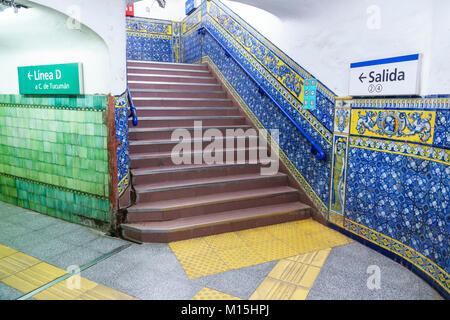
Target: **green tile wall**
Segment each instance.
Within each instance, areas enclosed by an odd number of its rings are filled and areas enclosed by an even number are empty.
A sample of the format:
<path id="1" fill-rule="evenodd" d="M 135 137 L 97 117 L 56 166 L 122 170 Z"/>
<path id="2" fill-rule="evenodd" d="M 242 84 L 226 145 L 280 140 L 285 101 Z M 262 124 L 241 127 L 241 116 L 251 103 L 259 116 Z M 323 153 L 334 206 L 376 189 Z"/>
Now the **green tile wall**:
<path id="1" fill-rule="evenodd" d="M 8 202 L 40 212 L 75 222 L 86 224 L 85 218 L 99 221 L 109 221 L 109 199 L 106 106 L 106 96 L 53 97 L 9 95 L 0 95 L 0 201 Z"/>
<path id="2" fill-rule="evenodd" d="M 12 176 L 4 175 L 0 173 L 0 201 L 6 202 L 52 216 L 76 223 L 82 224 L 101 229 L 107 228 L 110 219 L 108 199 L 97 198 L 86 194 L 79 194 L 71 190 L 58 189 L 54 187 L 36 183 L 31 181 L 22 180 Z"/>

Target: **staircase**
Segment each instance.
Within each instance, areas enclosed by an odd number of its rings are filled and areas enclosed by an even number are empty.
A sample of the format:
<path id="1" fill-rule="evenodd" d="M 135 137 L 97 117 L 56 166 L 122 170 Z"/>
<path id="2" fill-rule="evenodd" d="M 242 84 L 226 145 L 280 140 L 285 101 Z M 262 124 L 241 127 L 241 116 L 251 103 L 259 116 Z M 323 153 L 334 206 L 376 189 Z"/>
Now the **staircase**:
<path id="1" fill-rule="evenodd" d="M 311 207 L 301 202 L 302 194 L 292 183 L 286 173 L 280 172 L 274 175 L 260 175 L 261 164 L 248 162 L 248 157 L 253 147 L 244 136 L 237 137 L 232 148 L 226 148 L 225 129 L 251 129 L 251 123 L 205 64 L 199 65 L 127 61 L 128 83 L 139 118 L 138 126 L 134 128 L 130 122 L 129 132 L 132 185 L 135 204 L 129 207 L 125 222 L 121 225 L 123 237 L 140 242 L 168 242 L 309 218 L 311 213 Z M 171 140 L 172 131 L 182 127 L 192 134 L 191 151 L 184 153 L 194 160 L 197 154 L 194 145 L 205 147 L 212 142 L 194 136 L 194 121 L 202 121 L 202 133 L 211 128 L 215 128 L 224 134 L 224 151 L 244 152 L 247 160 L 240 163 L 236 161 L 219 164 L 196 163 L 175 165 L 171 157 L 171 151 L 180 142 Z M 238 139 L 244 139 L 245 145 L 238 145 Z"/>

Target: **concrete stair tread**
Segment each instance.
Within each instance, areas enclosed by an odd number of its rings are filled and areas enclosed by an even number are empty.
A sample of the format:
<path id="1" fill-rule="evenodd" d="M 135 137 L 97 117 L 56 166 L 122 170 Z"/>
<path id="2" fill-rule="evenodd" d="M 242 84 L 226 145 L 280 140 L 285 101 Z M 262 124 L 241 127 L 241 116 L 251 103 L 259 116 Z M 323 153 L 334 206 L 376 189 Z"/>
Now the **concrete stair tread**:
<path id="1" fill-rule="evenodd" d="M 158 233 L 163 232 L 169 232 L 180 231 L 184 229 L 197 228 L 209 225 L 228 223 L 234 221 L 254 219 L 265 216 L 288 213 L 303 210 L 309 209 L 309 206 L 300 202 L 288 202 L 290 203 L 285 203 L 261 207 L 256 207 L 237 210 L 214 213 L 206 215 L 188 217 L 165 221 L 129 223 L 122 224 L 122 228 L 142 232 L 154 232 Z"/>
<path id="2" fill-rule="evenodd" d="M 138 193 L 143 192 L 148 192 L 169 190 L 209 185 L 227 183 L 235 183 L 244 181 L 261 180 L 273 178 L 286 177 L 286 174 L 278 172 L 276 174 L 268 176 L 260 175 L 259 173 L 234 175 L 214 177 L 207 178 L 195 179 L 172 181 L 168 181 L 146 184 L 135 185 L 135 189 Z"/>
<path id="3" fill-rule="evenodd" d="M 298 190 L 287 186 L 282 186 L 280 187 L 256 189 L 236 192 L 227 192 L 208 195 L 194 197 L 182 198 L 170 200 L 156 201 L 144 203 L 140 203 L 128 208 L 128 212 L 143 212 L 165 210 L 172 210 L 185 207 L 190 207 L 222 202 L 243 200 L 251 198 L 256 198 L 268 196 L 272 196 L 294 192 L 298 192 Z"/>

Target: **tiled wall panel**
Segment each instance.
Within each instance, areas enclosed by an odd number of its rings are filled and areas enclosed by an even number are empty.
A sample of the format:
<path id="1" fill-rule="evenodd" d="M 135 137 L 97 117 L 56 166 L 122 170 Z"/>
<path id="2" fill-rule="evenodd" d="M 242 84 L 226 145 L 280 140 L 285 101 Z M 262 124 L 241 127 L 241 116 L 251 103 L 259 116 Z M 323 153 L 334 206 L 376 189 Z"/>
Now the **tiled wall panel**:
<path id="1" fill-rule="evenodd" d="M 424 274 L 440 292 L 446 296 L 450 295 L 450 261 L 449 257 L 450 233 L 450 152 L 448 148 L 449 120 L 448 99 L 378 99 L 374 100 L 354 100 L 336 104 L 336 121 L 335 134 L 350 133 L 348 157 L 346 166 L 347 174 L 344 214 L 331 205 L 330 210 L 330 221 L 348 231 L 396 255 Z M 346 117 L 342 116 L 342 110 L 347 111 Z M 339 171 L 338 167 L 334 166 L 333 171 Z M 331 188 L 335 190 L 334 179 Z"/>
<path id="2" fill-rule="evenodd" d="M 2 200 L 44 213 L 79 223 L 105 225 L 109 220 L 109 195 L 106 115 L 106 96 L 81 96 L 77 98 L 31 97 L 5 95 L 0 97 L 0 196 Z"/>
<path id="3" fill-rule="evenodd" d="M 128 91 L 125 91 L 124 93 L 115 97 L 115 117 L 116 139 L 120 144 L 117 149 L 117 153 L 118 195 L 120 197 L 129 185 L 130 181 L 129 170 L 130 166 L 129 151 L 129 142 L 128 133 L 129 129 L 128 122 L 129 107 L 129 103 L 127 95 Z"/>
<path id="4" fill-rule="evenodd" d="M 183 63 L 196 63 L 201 62 L 202 56 L 202 36 L 198 33 L 198 29 L 202 27 L 202 15 L 203 11 L 199 8 L 194 12 L 184 19 L 181 24 L 182 53 Z"/>
<path id="5" fill-rule="evenodd" d="M 168 62 L 180 62 L 180 23 L 171 21 L 145 18 L 136 18 L 126 17 L 127 43 L 127 59 L 132 60 Z"/>

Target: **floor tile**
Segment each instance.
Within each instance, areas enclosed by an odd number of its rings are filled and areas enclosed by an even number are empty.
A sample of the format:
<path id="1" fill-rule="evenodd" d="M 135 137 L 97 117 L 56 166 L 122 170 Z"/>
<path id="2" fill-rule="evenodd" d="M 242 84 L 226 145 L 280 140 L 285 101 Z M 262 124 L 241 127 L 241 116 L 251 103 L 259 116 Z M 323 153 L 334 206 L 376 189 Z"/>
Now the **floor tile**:
<path id="1" fill-rule="evenodd" d="M 239 298 L 231 295 L 212 289 L 205 287 L 196 294 L 192 299 L 193 300 L 242 300 Z"/>

